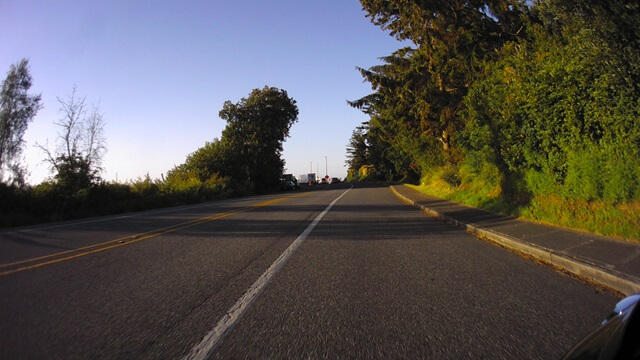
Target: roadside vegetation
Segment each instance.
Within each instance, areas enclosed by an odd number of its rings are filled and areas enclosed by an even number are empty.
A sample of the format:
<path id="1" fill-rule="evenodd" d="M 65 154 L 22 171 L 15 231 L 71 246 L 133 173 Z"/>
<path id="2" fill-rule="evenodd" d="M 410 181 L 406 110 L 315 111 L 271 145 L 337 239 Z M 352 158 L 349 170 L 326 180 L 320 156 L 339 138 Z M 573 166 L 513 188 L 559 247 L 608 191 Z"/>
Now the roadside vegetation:
<path id="1" fill-rule="evenodd" d="M 233 196 L 267 192 L 279 187 L 284 164 L 282 157 L 282 144 L 289 135 L 289 129 L 297 120 L 298 110 L 295 100 L 288 97 L 286 91 L 271 87 L 256 89 L 237 103 L 225 102 L 219 116 L 228 123 L 220 139 L 214 139 L 187 156 L 184 163 L 176 166 L 159 179 L 153 179 L 148 175 L 125 183 L 109 182 L 101 178 L 103 158 L 108 148 L 104 132 L 105 122 L 98 106 L 88 104 L 85 97 L 78 96 L 75 86 L 70 96 L 58 99 L 61 117 L 55 124 L 59 127 L 58 135 L 51 147 L 47 138 L 44 144 L 35 144 L 45 156 L 43 161 L 49 165 L 52 176 L 41 184 L 31 185 L 25 181 L 27 170 L 21 155 L 25 145 L 22 138 L 28 126 L 41 107 L 40 96 L 28 93 L 32 83 L 27 60 L 22 60 L 11 68 L 2 84 L 0 119 L 0 227 L 18 226 L 51 221 L 57 221 L 188 204 Z"/>
<path id="2" fill-rule="evenodd" d="M 416 184 L 424 192 L 482 208 L 517 215 L 528 219 L 640 241 L 640 59 L 640 4 L 630 0 L 590 1 L 548 0 L 531 1 L 510 0 L 425 2 L 392 0 L 361 0 L 363 7 L 371 21 L 398 39 L 413 43 L 381 59 L 381 65 L 359 70 L 375 92 L 348 104 L 365 112 L 371 118 L 355 130 L 347 147 L 350 180 L 395 180 Z"/>

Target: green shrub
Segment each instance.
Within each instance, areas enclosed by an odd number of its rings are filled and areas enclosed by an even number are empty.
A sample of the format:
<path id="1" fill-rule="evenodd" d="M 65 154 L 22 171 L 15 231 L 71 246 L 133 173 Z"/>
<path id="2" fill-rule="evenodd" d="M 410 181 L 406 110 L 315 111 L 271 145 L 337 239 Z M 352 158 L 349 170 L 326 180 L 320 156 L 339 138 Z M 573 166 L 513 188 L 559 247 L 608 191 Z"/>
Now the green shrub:
<path id="1" fill-rule="evenodd" d="M 441 176 L 442 180 L 443 180 L 453 188 L 458 188 L 461 184 L 461 182 L 460 177 L 458 173 L 458 168 L 452 165 L 449 165 L 444 168 L 444 171 Z"/>
<path id="2" fill-rule="evenodd" d="M 204 183 L 192 178 L 172 182 L 169 186 L 159 181 L 151 181 L 149 177 L 126 184 L 101 182 L 85 189 L 79 189 L 70 194 L 68 188 L 51 181 L 47 181 L 33 187 L 17 188 L 0 184 L 0 196 L 3 200 L 0 204 L 0 227 L 19 226 L 37 223 L 75 219 L 84 217 L 114 214 L 125 212 L 138 211 L 161 207 L 189 204 L 218 198 L 225 195 L 228 190 L 229 179 L 214 175 Z"/>
<path id="3" fill-rule="evenodd" d="M 603 188 L 603 197 L 604 199 L 615 203 L 632 200 L 638 191 L 639 184 L 638 169 L 640 166 L 640 149 L 621 146 L 617 146 L 607 152 L 609 156 L 608 161 L 605 163 L 603 171 L 605 180 Z"/>
<path id="4" fill-rule="evenodd" d="M 159 194 L 160 190 L 160 186 L 150 178 L 149 174 L 147 173 L 144 178 L 140 177 L 134 180 L 129 183 L 131 191 L 138 194 L 142 196 L 153 196 Z"/>
<path id="5" fill-rule="evenodd" d="M 571 151 L 568 155 L 567 173 L 563 188 L 563 192 L 566 198 L 573 198 L 583 200 L 592 200 L 602 198 L 603 190 L 603 171 L 602 167 L 605 163 L 601 157 L 601 153 L 595 146 L 591 145 L 583 147 L 577 151 Z"/>

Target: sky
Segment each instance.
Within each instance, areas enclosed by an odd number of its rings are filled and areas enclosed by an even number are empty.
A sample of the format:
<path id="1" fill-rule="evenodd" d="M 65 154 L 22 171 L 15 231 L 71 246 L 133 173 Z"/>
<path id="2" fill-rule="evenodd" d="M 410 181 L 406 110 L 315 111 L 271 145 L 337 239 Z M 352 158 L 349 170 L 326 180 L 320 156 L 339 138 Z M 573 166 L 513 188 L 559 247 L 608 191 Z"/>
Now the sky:
<path id="1" fill-rule="evenodd" d="M 321 1 L 279 0 L 140 1 L 126 0 L 95 1 L 91 0 L 0 0 L 0 75 L 3 80 L 11 65 L 23 58 L 28 58 L 33 84 L 30 93 L 41 94 L 43 106 L 25 133 L 25 159 L 30 175 L 28 181 L 35 185 L 52 175 L 35 143 L 54 145 L 59 129 L 54 123 L 63 117 L 57 99 L 69 97 L 75 85 L 78 95 L 86 97 L 87 104 L 96 104 L 103 115 L 108 150 L 104 157 L 102 177 L 107 180 L 129 181 L 146 175 L 157 178 L 185 160 L 186 156 L 220 135 L 227 123 L 217 116 L 225 101 L 238 102 L 256 88 L 271 86 L 285 90 L 298 104 L 299 116 L 284 144 L 285 171 L 297 175 L 310 172 L 342 178 L 346 177 L 346 148 L 353 130 L 369 118 L 361 112 L 348 106 L 346 101 L 357 99 L 372 92 L 370 85 L 364 82 L 356 67 L 367 68 L 380 63 L 379 58 L 388 55 L 403 45 L 371 23 L 357 0 L 325 0 Z"/>

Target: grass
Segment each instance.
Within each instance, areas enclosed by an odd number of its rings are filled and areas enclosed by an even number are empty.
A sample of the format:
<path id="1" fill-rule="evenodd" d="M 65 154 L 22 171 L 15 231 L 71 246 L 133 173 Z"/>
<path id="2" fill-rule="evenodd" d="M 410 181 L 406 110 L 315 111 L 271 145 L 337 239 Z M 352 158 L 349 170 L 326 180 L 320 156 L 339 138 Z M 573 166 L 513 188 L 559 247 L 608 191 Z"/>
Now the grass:
<path id="1" fill-rule="evenodd" d="M 482 176 L 463 178 L 461 185 L 454 187 L 441 179 L 442 171 L 436 170 L 428 176 L 424 177 L 421 186 L 407 185 L 426 194 L 450 200 L 467 205 L 495 212 L 516 216 L 523 219 L 545 224 L 603 235 L 627 241 L 640 242 L 640 201 L 613 204 L 603 201 L 588 201 L 573 199 L 567 199 L 556 195 L 538 196 L 534 197 L 524 204 L 505 198 L 500 190 L 499 181 L 488 181 Z"/>
<path id="2" fill-rule="evenodd" d="M 549 224 L 580 230 L 631 241 L 640 242 L 640 202 L 631 202 L 615 204 L 599 201 L 588 201 L 572 199 L 566 199 L 556 196 L 537 196 L 532 200 L 530 205 L 522 209 L 520 216 L 524 218 Z"/>

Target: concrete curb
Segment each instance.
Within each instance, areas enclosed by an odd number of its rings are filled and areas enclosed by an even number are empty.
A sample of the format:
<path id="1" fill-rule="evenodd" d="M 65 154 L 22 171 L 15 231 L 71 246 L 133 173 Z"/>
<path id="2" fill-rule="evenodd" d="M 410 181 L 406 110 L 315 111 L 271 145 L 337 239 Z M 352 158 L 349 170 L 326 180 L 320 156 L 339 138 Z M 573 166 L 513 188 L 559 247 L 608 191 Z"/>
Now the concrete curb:
<path id="1" fill-rule="evenodd" d="M 590 280 L 594 282 L 620 292 L 627 296 L 636 293 L 640 293 L 640 279 L 631 276 L 611 269 L 606 268 L 579 258 L 518 239 L 505 234 L 485 229 L 477 225 L 465 223 L 447 216 L 412 200 L 401 194 L 391 185 L 390 190 L 401 200 L 421 210 L 428 215 L 439 219 L 443 221 L 465 229 L 470 233 L 476 236 L 496 243 L 507 248 L 533 257 L 541 261 L 560 268 L 571 273 Z"/>

